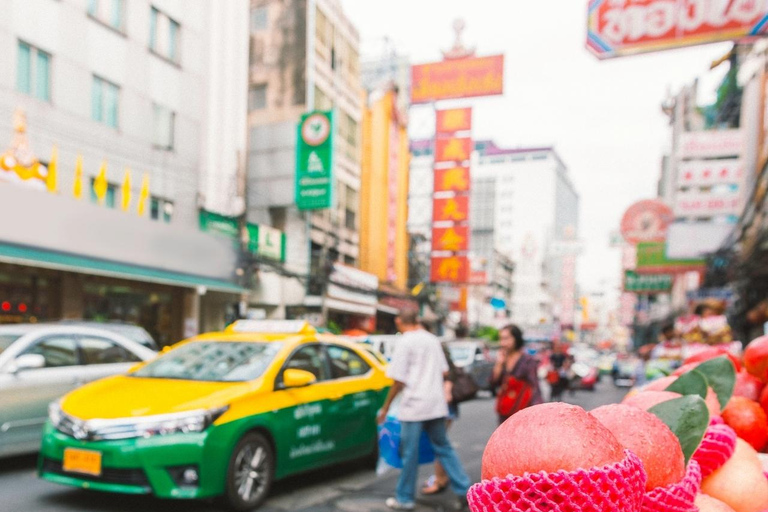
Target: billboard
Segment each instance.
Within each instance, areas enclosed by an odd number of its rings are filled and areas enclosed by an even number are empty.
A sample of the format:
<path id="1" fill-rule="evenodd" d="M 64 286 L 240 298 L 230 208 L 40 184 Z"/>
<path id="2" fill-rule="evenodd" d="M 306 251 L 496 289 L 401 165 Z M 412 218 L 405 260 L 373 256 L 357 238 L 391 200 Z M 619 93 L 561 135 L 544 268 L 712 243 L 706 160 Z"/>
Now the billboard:
<path id="1" fill-rule="evenodd" d="M 674 219 L 674 215 L 670 207 L 660 200 L 643 200 L 632 205 L 625 213 L 621 222 L 621 234 L 628 243 L 633 244 L 644 242 L 657 242 L 666 240 L 668 226 Z"/>
<path id="2" fill-rule="evenodd" d="M 749 36 L 759 36 L 765 33 L 768 22 L 768 0 L 590 0 L 588 8 L 588 23 L 587 46 L 599 59 L 677 48 L 726 40 L 735 40 Z"/>
<path id="3" fill-rule="evenodd" d="M 741 214 L 743 207 L 742 194 L 737 185 L 730 185 L 725 192 L 718 193 L 712 192 L 702 192 L 695 190 L 685 192 L 681 191 L 676 194 L 674 212 L 677 217 L 706 217 L 724 215 L 737 216 Z"/>
<path id="4" fill-rule="evenodd" d="M 411 104 L 436 102 L 442 100 L 484 96 L 499 95 L 503 93 L 504 55 L 463 58 L 413 66 L 411 70 L 412 85 L 411 90 Z"/>
<path id="5" fill-rule="evenodd" d="M 468 137 L 463 137 L 459 138 L 437 138 L 435 146 L 435 154 L 434 163 L 455 162 L 460 164 L 470 160 L 472 148 L 472 139 Z"/>
<path id="6" fill-rule="evenodd" d="M 466 222 L 469 218 L 469 195 L 461 195 L 459 196 L 444 198 L 435 198 L 433 202 L 433 222 Z"/>
<path id="7" fill-rule="evenodd" d="M 431 260 L 431 282 L 460 283 L 464 283 L 468 282 L 470 274 L 470 264 L 467 256 L 457 256 L 439 257 L 433 256 Z"/>
<path id="8" fill-rule="evenodd" d="M 733 159 L 705 160 L 684 161 L 680 163 L 677 179 L 677 184 L 678 188 L 689 187 L 705 187 L 724 184 L 742 183 L 744 175 L 744 162 L 740 159 L 737 158 Z"/>
<path id="9" fill-rule="evenodd" d="M 326 209 L 332 207 L 333 177 L 333 118 L 332 111 L 316 111 L 303 115 L 297 129 L 297 150 L 295 194 L 296 203 L 299 210 L 309 210 Z"/>
<path id="10" fill-rule="evenodd" d="M 470 189 L 470 171 L 469 167 L 461 166 L 444 169 L 436 169 L 434 172 L 434 192 L 468 192 Z"/>
<path id="11" fill-rule="evenodd" d="M 665 242 L 654 242 L 652 243 L 642 243 L 637 245 L 636 272 L 640 274 L 671 274 L 702 270 L 705 266 L 706 262 L 702 259 L 694 258 L 683 258 L 679 259 L 669 256 Z"/>
<path id="12" fill-rule="evenodd" d="M 744 131 L 737 129 L 731 129 L 727 130 L 714 130 L 690 132 L 684 132 L 681 136 L 679 154 L 680 158 L 685 159 L 716 158 L 729 157 L 737 157 L 743 155 L 745 144 L 745 140 Z"/>
<path id="13" fill-rule="evenodd" d="M 456 225 L 444 228 L 434 227 L 432 237 L 432 251 L 465 252 L 469 250 L 469 227 L 466 225 Z"/>
<path id="14" fill-rule="evenodd" d="M 471 130 L 472 126 L 472 108 L 460 108 L 462 109 L 438 110 L 436 113 L 436 133 L 441 134 L 454 134 L 458 132 L 467 131 Z"/>

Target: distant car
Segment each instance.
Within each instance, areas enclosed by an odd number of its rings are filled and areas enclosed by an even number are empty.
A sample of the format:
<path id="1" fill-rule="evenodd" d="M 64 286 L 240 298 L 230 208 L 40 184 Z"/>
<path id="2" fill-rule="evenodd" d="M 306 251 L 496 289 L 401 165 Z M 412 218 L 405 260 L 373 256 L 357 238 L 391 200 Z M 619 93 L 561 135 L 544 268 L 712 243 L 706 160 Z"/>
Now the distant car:
<path id="1" fill-rule="evenodd" d="M 639 368 L 642 363 L 638 358 L 625 358 L 623 359 L 618 359 L 614 368 L 613 375 L 613 382 L 616 387 L 629 388 L 633 387 L 635 385 Z"/>
<path id="2" fill-rule="evenodd" d="M 463 369 L 467 374 L 471 375 L 480 389 L 492 391 L 491 379 L 494 363 L 490 350 L 485 341 L 477 340 L 459 340 L 457 341 L 450 341 L 445 343 L 454 364 L 458 367 Z"/>
<path id="3" fill-rule="evenodd" d="M 104 322 L 77 320 L 61 320 L 59 324 L 89 327 L 103 329 L 121 335 L 144 346 L 153 350 L 158 351 L 159 347 L 150 334 L 143 327 L 133 324 L 114 321 Z"/>
<path id="4" fill-rule="evenodd" d="M 123 336 L 105 330 L 79 326 L 21 324 L 0 326 L 0 457 L 35 452 L 39 449 L 42 432 L 48 413 L 48 405 L 70 391 L 86 383 L 109 376 L 126 372 L 137 363 L 149 360 L 157 356 L 155 352 Z"/>

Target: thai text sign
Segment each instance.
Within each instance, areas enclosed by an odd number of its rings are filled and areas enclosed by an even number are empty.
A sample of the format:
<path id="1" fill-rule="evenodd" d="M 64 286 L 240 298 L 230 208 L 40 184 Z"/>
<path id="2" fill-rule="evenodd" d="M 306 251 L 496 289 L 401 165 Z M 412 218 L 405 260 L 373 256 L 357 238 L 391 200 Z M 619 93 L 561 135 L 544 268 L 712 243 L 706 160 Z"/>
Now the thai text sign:
<path id="1" fill-rule="evenodd" d="M 297 132 L 296 196 L 296 202 L 299 210 L 307 210 L 326 209 L 332 207 L 333 174 L 333 120 L 331 111 L 316 111 L 302 116 Z"/>
<path id="2" fill-rule="evenodd" d="M 746 36 L 763 34 L 768 20 L 768 1 L 764 0 L 590 0 L 588 11 L 588 48 L 600 58 L 606 58 L 742 38 Z"/>
<path id="3" fill-rule="evenodd" d="M 504 55 L 485 57 L 475 57 L 463 59 L 452 60 L 413 66 L 411 70 L 412 85 L 411 96 L 411 104 L 428 103 L 441 100 L 496 95 L 503 95 Z"/>
<path id="4" fill-rule="evenodd" d="M 458 132 L 467 131 L 471 130 L 472 124 L 472 108 L 460 108 L 462 109 L 438 110 L 436 113 L 436 132 L 438 136 L 442 134 L 454 134 Z"/>
<path id="5" fill-rule="evenodd" d="M 468 192 L 470 188 L 470 168 L 461 166 L 444 169 L 436 169 L 434 172 L 434 192 Z"/>
<path id="6" fill-rule="evenodd" d="M 670 274 L 649 274 L 643 275 L 627 269 L 624 276 L 624 291 L 636 293 L 669 292 L 672 288 L 674 276 Z"/>
<path id="7" fill-rule="evenodd" d="M 731 129 L 729 130 L 715 130 L 691 132 L 685 132 L 681 135 L 679 156 L 684 159 L 735 157 L 741 156 L 744 151 L 745 139 L 743 131 L 738 129 Z"/>
<path id="8" fill-rule="evenodd" d="M 468 220 L 469 216 L 469 198 L 466 194 L 462 196 L 458 196 L 446 198 L 435 198 L 433 202 L 433 222 L 463 222 Z"/>
<path id="9" fill-rule="evenodd" d="M 668 273 L 670 274 L 691 271 L 700 270 L 705 266 L 705 260 L 701 259 L 671 259 L 667 257 L 665 242 L 657 243 L 641 243 L 637 245 L 637 249 L 636 272 L 644 274 L 651 273 Z"/>
<path id="10" fill-rule="evenodd" d="M 449 257 L 432 257 L 431 262 L 431 282 L 465 283 L 469 280 L 470 265 L 467 256 L 451 256 Z"/>

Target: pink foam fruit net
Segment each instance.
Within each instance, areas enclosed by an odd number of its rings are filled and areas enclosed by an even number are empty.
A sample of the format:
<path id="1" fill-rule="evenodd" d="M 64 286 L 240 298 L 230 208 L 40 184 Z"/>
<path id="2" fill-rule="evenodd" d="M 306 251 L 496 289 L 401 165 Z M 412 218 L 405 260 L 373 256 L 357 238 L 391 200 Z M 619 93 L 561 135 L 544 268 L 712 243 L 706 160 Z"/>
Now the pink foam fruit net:
<path id="1" fill-rule="evenodd" d="M 473 485 L 468 492 L 468 501 L 471 512 L 640 512 L 645 490 L 647 477 L 640 459 L 627 449 L 623 461 L 600 467 L 570 471 L 527 473 L 522 476 L 509 475 L 505 478 L 495 478 Z"/>
<path id="2" fill-rule="evenodd" d="M 700 491 L 702 478 L 701 471 L 699 465 L 695 460 L 691 460 L 687 466 L 686 475 L 680 482 L 663 487 L 656 488 L 646 493 L 642 506 L 642 512 L 698 512 L 695 502 L 696 494 Z"/>
<path id="3" fill-rule="evenodd" d="M 694 453 L 692 459 L 696 461 L 699 465 L 701 470 L 702 478 L 705 478 L 721 467 L 728 461 L 735 451 L 737 435 L 733 429 L 727 425 L 718 417 L 714 417 L 706 431 L 703 439 L 699 447 Z"/>

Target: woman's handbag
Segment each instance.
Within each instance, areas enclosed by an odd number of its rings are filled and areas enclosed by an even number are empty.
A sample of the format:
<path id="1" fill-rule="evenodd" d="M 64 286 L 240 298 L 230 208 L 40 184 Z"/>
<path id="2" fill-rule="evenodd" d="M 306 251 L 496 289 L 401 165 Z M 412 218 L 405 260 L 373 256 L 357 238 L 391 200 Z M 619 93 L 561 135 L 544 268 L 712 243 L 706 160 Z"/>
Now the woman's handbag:
<path id="1" fill-rule="evenodd" d="M 457 404 L 474 398 L 479 390 L 479 388 L 473 377 L 459 368 L 456 368 L 455 373 L 455 377 L 452 383 L 452 401 Z"/>
<path id="2" fill-rule="evenodd" d="M 533 387 L 525 381 L 509 376 L 503 381 L 501 389 L 497 397 L 496 406 L 496 412 L 502 417 L 508 417 L 529 406 L 531 402 L 533 394 Z"/>

